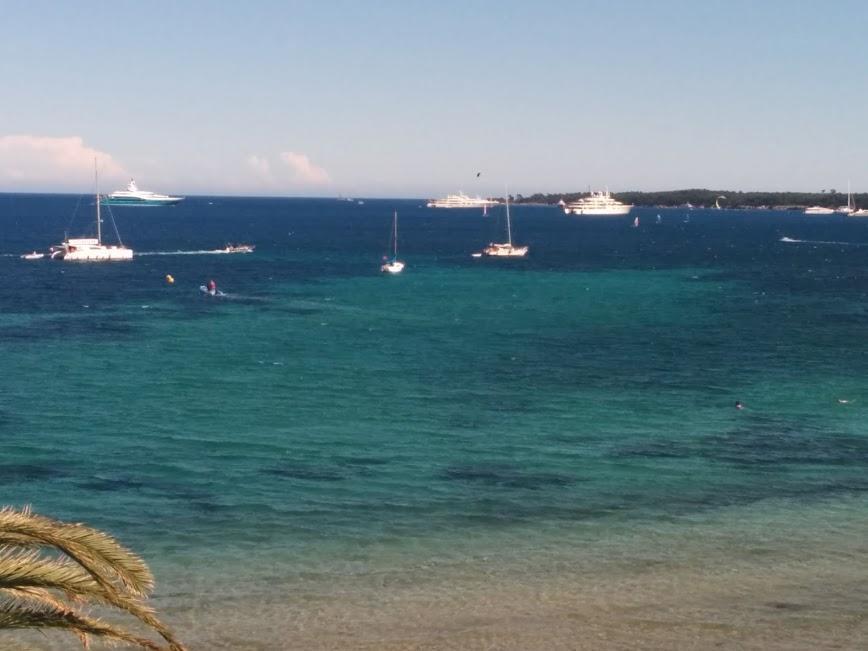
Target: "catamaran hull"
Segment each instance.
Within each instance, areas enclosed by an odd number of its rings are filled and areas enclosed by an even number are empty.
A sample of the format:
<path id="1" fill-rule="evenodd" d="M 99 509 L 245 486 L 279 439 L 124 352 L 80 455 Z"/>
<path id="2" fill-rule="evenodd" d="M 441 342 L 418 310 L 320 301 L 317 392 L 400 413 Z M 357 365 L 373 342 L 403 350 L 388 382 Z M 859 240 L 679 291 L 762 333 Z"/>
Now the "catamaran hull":
<path id="1" fill-rule="evenodd" d="M 133 259 L 133 250 L 124 248 L 108 248 L 104 250 L 90 250 L 82 251 L 78 250 L 70 252 L 60 252 L 56 257 L 69 262 L 119 261 L 128 261 Z"/>

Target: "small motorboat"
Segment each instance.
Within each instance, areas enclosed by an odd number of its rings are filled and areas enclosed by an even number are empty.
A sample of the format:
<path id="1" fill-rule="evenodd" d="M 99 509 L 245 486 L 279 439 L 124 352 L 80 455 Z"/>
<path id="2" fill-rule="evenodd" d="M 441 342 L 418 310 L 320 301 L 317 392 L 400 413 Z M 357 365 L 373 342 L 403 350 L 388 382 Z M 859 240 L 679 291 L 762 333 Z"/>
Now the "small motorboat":
<path id="1" fill-rule="evenodd" d="M 252 253 L 255 249 L 255 245 L 243 244 L 228 244 L 222 249 L 218 250 L 219 252 L 226 253 Z"/>
<path id="2" fill-rule="evenodd" d="M 20 258 L 27 260 L 34 260 L 43 259 L 46 254 L 34 251 L 33 252 L 21 255 Z"/>

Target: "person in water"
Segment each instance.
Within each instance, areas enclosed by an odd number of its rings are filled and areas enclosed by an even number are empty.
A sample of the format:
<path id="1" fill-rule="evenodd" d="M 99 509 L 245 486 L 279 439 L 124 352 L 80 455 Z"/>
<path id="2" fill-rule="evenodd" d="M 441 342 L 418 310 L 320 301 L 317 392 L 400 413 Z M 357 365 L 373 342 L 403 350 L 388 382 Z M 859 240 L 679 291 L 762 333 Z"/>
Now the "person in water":
<path id="1" fill-rule="evenodd" d="M 216 294 L 217 290 L 217 285 L 215 281 L 216 280 L 210 279 L 208 285 L 208 291 L 213 294 Z"/>
<path id="2" fill-rule="evenodd" d="M 735 404 L 735 408 L 738 410 L 742 410 L 744 407 L 741 401 L 736 401 Z"/>

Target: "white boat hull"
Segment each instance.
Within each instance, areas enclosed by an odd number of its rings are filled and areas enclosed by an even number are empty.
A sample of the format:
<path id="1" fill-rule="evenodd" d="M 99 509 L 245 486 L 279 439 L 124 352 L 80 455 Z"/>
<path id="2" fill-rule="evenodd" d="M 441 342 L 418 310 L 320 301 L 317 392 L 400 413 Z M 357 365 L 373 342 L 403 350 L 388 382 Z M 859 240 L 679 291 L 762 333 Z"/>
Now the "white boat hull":
<path id="1" fill-rule="evenodd" d="M 380 267 L 382 273 L 396 274 L 401 273 L 405 267 L 405 263 L 400 261 L 394 261 L 385 263 Z"/>
<path id="2" fill-rule="evenodd" d="M 493 257 L 523 257 L 528 253 L 529 247 L 527 246 L 514 246 L 507 244 L 491 244 L 482 251 L 482 255 Z"/>
<path id="3" fill-rule="evenodd" d="M 123 246 L 113 245 L 102 245 L 97 238 L 77 238 L 64 241 L 62 245 L 51 248 L 51 259 L 61 259 L 65 261 L 109 261 L 132 260 L 133 256 L 133 250 Z"/>
<path id="4" fill-rule="evenodd" d="M 66 261 L 74 262 L 79 261 L 91 262 L 96 261 L 127 261 L 133 259 L 133 251 L 125 247 L 105 246 L 100 247 L 86 248 L 62 252 L 57 256 Z"/>
<path id="5" fill-rule="evenodd" d="M 565 214 L 583 215 L 592 216 L 621 216 L 629 214 L 632 208 L 630 205 L 625 205 L 621 206 L 608 208 L 575 208 L 565 207 L 564 210 Z"/>

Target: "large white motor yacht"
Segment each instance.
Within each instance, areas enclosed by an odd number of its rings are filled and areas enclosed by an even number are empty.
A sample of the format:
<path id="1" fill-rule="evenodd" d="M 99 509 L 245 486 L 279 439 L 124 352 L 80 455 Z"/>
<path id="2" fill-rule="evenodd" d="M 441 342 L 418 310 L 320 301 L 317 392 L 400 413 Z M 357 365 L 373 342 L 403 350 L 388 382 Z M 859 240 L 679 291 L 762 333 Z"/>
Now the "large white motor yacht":
<path id="1" fill-rule="evenodd" d="M 803 214 L 810 215 L 825 215 L 834 214 L 835 210 L 831 208 L 824 207 L 818 206 L 813 206 L 805 209 Z"/>
<path id="2" fill-rule="evenodd" d="M 157 206 L 177 204 L 185 198 L 181 197 L 175 197 L 137 189 L 135 181 L 131 179 L 126 190 L 119 190 L 103 197 L 102 200 L 103 205 L 122 206 Z"/>
<path id="3" fill-rule="evenodd" d="M 625 204 L 613 198 L 607 189 L 605 192 L 599 191 L 591 192 L 589 196 L 580 198 L 576 201 L 566 204 L 563 207 L 565 214 L 586 215 L 625 215 L 629 213 L 632 208 L 632 205 Z"/>
<path id="4" fill-rule="evenodd" d="M 498 204 L 497 200 L 485 199 L 478 197 L 471 197 L 461 192 L 457 194 L 449 194 L 446 198 L 429 200 L 427 204 L 428 208 L 483 208 Z"/>

